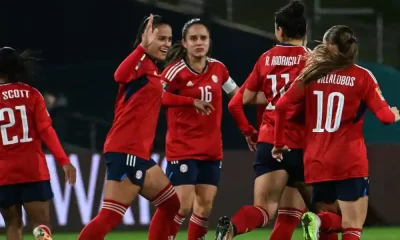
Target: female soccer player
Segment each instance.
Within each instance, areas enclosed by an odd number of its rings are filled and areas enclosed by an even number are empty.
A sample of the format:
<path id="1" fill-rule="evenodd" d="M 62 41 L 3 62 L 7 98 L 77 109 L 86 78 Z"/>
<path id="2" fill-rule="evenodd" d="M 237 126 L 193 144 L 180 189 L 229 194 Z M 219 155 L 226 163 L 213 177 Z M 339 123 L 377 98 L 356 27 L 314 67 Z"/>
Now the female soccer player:
<path id="1" fill-rule="evenodd" d="M 0 51 L 0 124 L 1 131 L 0 144 L 0 210 L 5 222 L 7 239 L 12 240 L 22 239 L 23 224 L 22 219 L 22 207 L 24 208 L 34 229 L 33 233 L 37 240 L 51 240 L 50 221 L 50 202 L 53 197 L 50 181 L 50 176 L 47 166 L 45 156 L 42 150 L 43 141 L 63 168 L 69 183 L 74 185 L 76 177 L 76 171 L 70 162 L 62 147 L 52 126 L 52 122 L 46 109 L 45 101 L 38 90 L 24 83 L 29 77 L 29 72 L 26 60 L 10 47 L 2 47 Z"/>
<path id="2" fill-rule="evenodd" d="M 284 190 L 287 185 L 285 196 L 280 205 L 278 223 L 270 239 L 290 239 L 295 228 L 300 221 L 301 216 L 306 206 L 297 189 L 297 183 L 304 182 L 302 157 L 303 129 L 300 123 L 293 114 L 290 123 L 286 126 L 291 130 L 287 136 L 293 149 L 287 155 L 288 161 L 280 163 L 274 160 L 270 153 L 273 147 L 274 113 L 275 105 L 278 100 L 290 86 L 303 67 L 302 57 L 309 51 L 304 45 L 306 32 L 306 20 L 304 16 L 304 5 L 299 1 L 293 1 L 275 13 L 275 35 L 278 42 L 276 46 L 262 55 L 259 59 L 246 82 L 242 100 L 245 105 L 254 98 L 258 91 L 263 91 L 268 101 L 263 116 L 263 121 L 258 134 L 258 142 L 256 146 L 254 139 L 258 133 L 247 122 L 243 114 L 232 114 L 243 117 L 235 118 L 239 126 L 246 137 L 250 150 L 256 151 L 256 160 L 254 166 L 256 176 L 254 190 L 254 206 L 243 206 L 230 220 L 225 217 L 221 218 L 217 228 L 216 239 L 232 239 L 234 236 L 248 232 L 256 228 L 264 226 L 273 218 L 276 212 Z M 231 111 L 236 104 L 231 101 Z"/>
<path id="3" fill-rule="evenodd" d="M 166 54 L 171 45 L 172 32 L 169 24 L 163 17 L 150 15 L 141 24 L 135 45 L 135 49 L 120 65 L 114 75 L 115 80 L 119 85 L 113 125 L 107 136 L 104 147 L 104 151 L 107 167 L 107 180 L 104 192 L 104 199 L 102 208 L 98 215 L 83 229 L 78 240 L 103 240 L 107 233 L 120 223 L 128 207 L 139 193 L 146 198 L 152 201 L 157 208 L 157 212 L 153 217 L 150 226 L 148 240 L 168 239 L 169 226 L 172 222 L 180 206 L 179 200 L 174 189 L 161 169 L 150 157 L 155 134 L 158 117 L 162 102 L 166 98 L 172 98 L 173 94 L 164 93 L 163 88 L 155 61 L 165 61 Z M 209 106 L 210 104 L 188 98 L 176 96 L 181 105 L 194 106 Z M 166 102 L 175 102 L 175 100 L 169 100 Z"/>
<path id="4" fill-rule="evenodd" d="M 222 88 L 230 97 L 236 92 L 238 88 L 235 82 L 230 78 L 227 68 L 219 61 L 208 57 L 210 53 L 210 33 L 205 23 L 199 19 L 192 19 L 185 24 L 182 31 L 182 41 L 174 45 L 167 55 L 167 66 L 162 75 L 162 79 L 168 86 L 167 91 L 188 97 L 197 98 L 210 103 L 215 107 L 215 111 L 210 114 L 203 114 L 192 108 L 167 108 L 167 117 L 168 127 L 166 139 L 166 157 L 168 161 L 167 173 L 178 194 L 181 204 L 179 212 L 175 217 L 175 222 L 171 230 L 171 235 L 175 236 L 186 217 L 193 209 L 193 213 L 190 219 L 188 234 L 188 240 L 203 239 L 207 232 L 207 223 L 213 204 L 219 182 L 223 156 L 222 151 L 221 127 L 222 111 Z"/>
<path id="5" fill-rule="evenodd" d="M 390 108 L 384 99 L 374 76 L 370 71 L 355 64 L 358 54 L 358 44 L 353 30 L 346 26 L 339 25 L 331 28 L 324 35 L 323 42 L 310 53 L 305 67 L 295 83 L 276 105 L 275 146 L 272 152 L 274 158 L 284 162 L 282 153 L 288 149 L 286 138 L 284 140 L 286 117 L 292 103 L 301 101 L 305 102 L 306 124 L 306 140 L 304 160 L 305 180 L 313 186 L 313 201 L 329 204 L 338 200 L 342 216 L 341 226 L 328 226 L 332 228 L 343 228 L 342 240 L 360 240 L 363 225 L 367 214 L 369 187 L 368 163 L 365 143 L 362 131 L 364 112 L 368 107 L 383 124 L 390 124 L 400 120 L 399 111 L 394 107 Z M 312 213 L 306 213 L 303 217 L 302 222 L 305 240 L 318 240 L 319 228 L 328 225 L 332 225 L 332 220 L 328 218 L 321 218 Z"/>

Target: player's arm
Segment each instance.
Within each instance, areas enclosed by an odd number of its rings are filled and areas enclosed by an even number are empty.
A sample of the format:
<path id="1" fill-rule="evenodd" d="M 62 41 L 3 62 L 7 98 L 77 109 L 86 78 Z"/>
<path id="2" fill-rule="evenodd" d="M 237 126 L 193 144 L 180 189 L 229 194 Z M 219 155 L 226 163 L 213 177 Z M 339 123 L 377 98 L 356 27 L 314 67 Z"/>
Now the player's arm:
<path id="1" fill-rule="evenodd" d="M 164 90 L 164 92 L 162 98 L 162 106 L 167 107 L 194 107 L 200 111 L 206 114 L 209 114 L 210 112 L 215 110 L 213 106 L 209 103 L 190 97 L 183 96 L 171 93 L 178 89 L 178 87 L 176 83 L 176 81 L 172 81 L 173 79 L 166 77 L 170 75 L 171 74 L 166 74 L 169 72 L 169 68 L 168 68 L 163 71 L 163 72 L 161 76 L 161 82 L 163 86 Z"/>
<path id="2" fill-rule="evenodd" d="M 260 65 L 259 67 L 260 58 L 255 65 L 252 71 L 247 79 L 245 83 L 245 89 L 243 95 L 243 104 L 251 104 L 249 103 L 256 101 L 253 99 L 257 99 L 258 92 L 261 91 L 262 81 L 261 77 L 260 76 Z"/>
<path id="3" fill-rule="evenodd" d="M 226 69 L 226 73 L 224 77 L 225 78 L 222 85 L 222 88 L 226 94 L 227 94 L 229 98 L 232 98 L 239 90 L 239 88 L 235 82 L 230 76 L 227 70 Z"/>
<path id="4" fill-rule="evenodd" d="M 138 45 L 138 46 L 119 66 L 114 74 L 114 78 L 117 83 L 123 84 L 138 79 L 139 77 L 144 75 L 146 71 L 146 61 L 149 61 L 148 57 L 145 52 L 145 49 L 140 45 Z"/>
<path id="5" fill-rule="evenodd" d="M 399 113 L 397 108 L 390 108 L 388 104 L 385 100 L 380 89 L 378 84 L 374 76 L 371 72 L 367 71 L 365 78 L 365 85 L 366 83 L 365 90 L 364 101 L 368 107 L 383 124 L 391 124 L 395 122 L 400 120 Z"/>
<path id="6" fill-rule="evenodd" d="M 243 106 L 246 102 L 244 100 L 244 94 L 247 89 L 248 84 L 251 80 L 254 86 L 254 82 L 258 85 L 259 76 L 258 61 L 254 66 L 253 70 L 243 85 L 237 93 L 233 96 L 228 105 L 228 109 L 233 117 L 239 128 L 245 136 L 250 136 L 255 133 L 256 133 L 256 130 L 249 123 L 245 115 L 244 111 Z M 249 102 L 251 102 L 253 99 L 257 94 L 257 92 L 256 92 Z"/>
<path id="7" fill-rule="evenodd" d="M 292 104 L 295 102 L 299 102 L 304 96 L 304 87 L 299 85 L 300 81 L 295 81 L 289 89 L 278 101 L 275 107 L 275 127 L 274 132 L 275 136 L 274 144 L 275 148 L 281 148 L 285 147 L 284 136 L 287 112 Z"/>
<path id="8" fill-rule="evenodd" d="M 231 77 L 229 77 L 229 79 L 224 83 L 222 87 L 225 92 L 228 96 L 228 97 L 232 99 L 233 97 L 239 93 L 240 89 Z M 249 101 L 248 104 L 256 104 L 263 105 L 268 104 L 267 100 L 264 93 L 260 91 L 259 91 L 254 98 Z M 243 98 L 243 91 L 241 94 Z"/>
<path id="9" fill-rule="evenodd" d="M 256 131 L 253 126 L 250 125 L 247 119 L 243 109 L 243 93 L 242 89 L 244 89 L 244 87 L 243 87 L 233 96 L 228 105 L 228 109 L 235 121 L 241 131 L 245 136 L 249 136 L 256 132 Z"/>
<path id="10" fill-rule="evenodd" d="M 34 113 L 34 120 L 36 128 L 42 140 L 54 156 L 55 158 L 61 166 L 65 166 L 65 165 L 70 163 L 70 161 L 63 149 L 55 131 L 52 125 L 52 121 L 50 117 L 46 108 L 45 102 L 43 98 L 37 90 L 37 96 L 35 100 Z"/>

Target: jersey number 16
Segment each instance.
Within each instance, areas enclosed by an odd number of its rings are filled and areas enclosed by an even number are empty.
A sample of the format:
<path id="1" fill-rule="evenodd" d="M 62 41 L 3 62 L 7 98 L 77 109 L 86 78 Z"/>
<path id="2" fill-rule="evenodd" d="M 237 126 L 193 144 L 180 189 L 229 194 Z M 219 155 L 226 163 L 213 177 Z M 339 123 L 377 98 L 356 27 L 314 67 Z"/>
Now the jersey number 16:
<path id="1" fill-rule="evenodd" d="M 0 125 L 1 136 L 3 145 L 10 145 L 14 144 L 19 143 L 31 142 L 33 140 L 27 135 L 29 134 L 29 130 L 26 111 L 26 107 L 23 105 L 19 106 L 15 106 L 15 110 L 11 108 L 4 108 L 0 109 L 0 122 L 5 121 L 5 116 L 7 113 L 9 121 L 9 122 L 5 124 Z M 12 136 L 10 140 L 7 133 L 7 129 L 14 126 L 16 122 L 15 115 L 15 111 L 19 111 L 22 122 L 22 130 L 23 134 L 21 139 L 18 138 L 18 136 Z"/>
<path id="2" fill-rule="evenodd" d="M 207 85 L 208 86 L 200 87 L 199 88 L 201 92 L 201 100 L 209 103 L 212 102 L 212 92 L 209 90 L 211 90 L 211 86 Z"/>

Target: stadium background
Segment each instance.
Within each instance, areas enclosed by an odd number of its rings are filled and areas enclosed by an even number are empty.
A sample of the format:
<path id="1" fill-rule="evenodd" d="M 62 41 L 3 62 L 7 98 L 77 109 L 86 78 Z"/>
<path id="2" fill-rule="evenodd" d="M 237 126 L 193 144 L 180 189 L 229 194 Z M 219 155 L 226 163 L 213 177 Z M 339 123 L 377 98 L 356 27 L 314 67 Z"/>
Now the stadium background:
<path id="1" fill-rule="evenodd" d="M 131 50 L 138 26 L 143 16 L 152 13 L 163 15 L 171 21 L 174 31 L 174 40 L 180 39 L 182 25 L 193 16 L 201 16 L 209 22 L 212 33 L 213 47 L 213 57 L 225 63 L 237 84 L 243 83 L 260 54 L 272 46 L 273 12 L 288 1 L 242 0 L 146 0 L 139 1 L 119 0 L 77 0 L 41 1 L 13 0 L 2 3 L 2 13 L 0 17 L 0 46 L 8 45 L 21 50 L 28 48 L 41 50 L 41 62 L 32 83 L 44 93 L 57 131 L 78 170 L 78 181 L 74 189 L 64 185 L 62 174 L 51 155 L 47 156 L 52 178 L 52 186 L 55 193 L 54 208 L 52 212 L 54 232 L 77 232 L 98 212 L 104 180 L 104 166 L 101 160 L 101 149 L 113 115 L 113 108 L 117 87 L 112 78 L 117 65 Z M 346 24 L 355 29 L 361 45 L 360 64 L 370 69 L 376 76 L 389 103 L 400 107 L 400 98 L 397 93 L 400 89 L 400 63 L 399 34 L 395 30 L 400 24 L 396 14 L 400 9 L 400 2 L 385 3 L 371 0 L 324 0 L 320 7 L 337 9 L 342 8 L 339 13 L 352 12 L 356 8 L 359 13 L 369 13 L 365 15 L 350 14 L 326 15 L 330 10 L 318 9 L 319 0 L 306 0 L 310 25 L 309 40 L 320 39 L 326 29 L 335 24 Z M 400 140 L 400 126 L 383 126 L 368 113 L 366 119 L 365 130 L 371 167 L 371 188 L 370 209 L 367 222 L 367 226 L 400 226 L 398 202 L 400 198 L 399 170 Z M 214 226 L 218 216 L 225 214 L 229 215 L 240 206 L 252 202 L 252 154 L 247 151 L 246 144 L 225 107 L 222 127 L 225 155 L 222 181 L 209 226 Z M 146 231 L 153 210 L 145 199 L 140 198 L 132 207 L 119 227 L 121 231 Z M 166 123 L 162 112 L 155 142 L 154 158 L 165 167 L 163 152 Z M 400 232 L 394 228 L 389 231 L 385 229 L 380 233 L 375 230 L 365 236 L 371 239 L 400 239 Z M 246 111 L 249 118 L 254 122 L 255 110 L 249 107 Z M 0 234 L 4 233 L 4 224 L 0 217 Z M 54 239 L 75 239 L 72 235 Z M 258 239 L 256 234 L 248 237 L 240 239 Z M 124 238 L 122 234 L 114 239 Z M 315 44 L 310 41 L 310 48 Z M 390 232 L 388 236 L 381 235 Z"/>

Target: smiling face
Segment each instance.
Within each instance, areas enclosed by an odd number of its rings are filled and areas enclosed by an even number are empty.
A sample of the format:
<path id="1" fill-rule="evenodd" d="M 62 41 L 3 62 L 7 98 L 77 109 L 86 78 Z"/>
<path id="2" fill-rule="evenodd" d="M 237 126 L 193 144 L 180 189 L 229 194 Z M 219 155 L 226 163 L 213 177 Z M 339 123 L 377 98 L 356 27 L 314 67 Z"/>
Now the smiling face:
<path id="1" fill-rule="evenodd" d="M 166 57 L 168 51 L 171 46 L 172 42 L 172 30 L 170 26 L 166 24 L 162 24 L 164 25 L 159 25 L 154 27 L 158 29 L 157 35 L 155 39 L 152 44 L 148 47 L 148 52 L 151 56 L 157 60 L 164 61 Z"/>
<path id="2" fill-rule="evenodd" d="M 192 56 L 198 58 L 206 57 L 210 47 L 210 34 L 207 28 L 202 24 L 192 24 L 187 31 L 185 38 L 182 42 L 183 46 L 187 49 L 187 53 Z"/>

